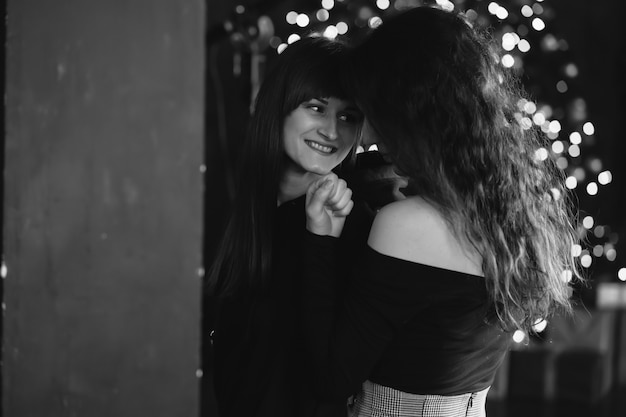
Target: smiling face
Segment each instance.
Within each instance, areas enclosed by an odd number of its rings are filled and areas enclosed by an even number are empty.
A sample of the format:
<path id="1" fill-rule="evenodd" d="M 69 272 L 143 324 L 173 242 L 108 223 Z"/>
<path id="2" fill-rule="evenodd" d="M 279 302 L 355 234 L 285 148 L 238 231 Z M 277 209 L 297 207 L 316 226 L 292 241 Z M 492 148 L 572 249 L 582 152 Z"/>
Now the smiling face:
<path id="1" fill-rule="evenodd" d="M 283 125 L 283 145 L 289 161 L 290 168 L 302 172 L 308 172 L 320 175 L 327 174 L 343 161 L 356 141 L 358 131 L 362 118 L 360 113 L 352 103 L 348 101 L 331 97 L 329 98 L 314 98 L 304 102 L 286 116 Z"/>

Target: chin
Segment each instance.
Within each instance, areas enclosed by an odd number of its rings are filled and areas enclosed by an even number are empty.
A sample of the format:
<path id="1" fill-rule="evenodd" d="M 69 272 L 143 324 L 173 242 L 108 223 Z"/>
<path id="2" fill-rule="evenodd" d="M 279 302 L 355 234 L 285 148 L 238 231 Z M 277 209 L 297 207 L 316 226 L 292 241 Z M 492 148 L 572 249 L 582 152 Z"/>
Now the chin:
<path id="1" fill-rule="evenodd" d="M 331 166 L 324 166 L 326 167 L 318 166 L 311 166 L 307 168 L 307 171 L 314 174 L 322 176 L 329 174 L 334 169 L 336 165 Z"/>

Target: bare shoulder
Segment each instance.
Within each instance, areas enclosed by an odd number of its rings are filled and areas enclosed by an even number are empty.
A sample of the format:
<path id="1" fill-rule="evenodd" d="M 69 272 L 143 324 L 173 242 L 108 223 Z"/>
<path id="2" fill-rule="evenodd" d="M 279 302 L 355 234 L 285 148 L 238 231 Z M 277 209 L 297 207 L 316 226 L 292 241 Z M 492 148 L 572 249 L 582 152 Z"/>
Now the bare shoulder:
<path id="1" fill-rule="evenodd" d="M 428 245 L 432 242 L 429 238 L 436 231 L 440 232 L 443 220 L 436 210 L 431 205 L 421 198 L 417 197 L 412 197 L 403 200 L 397 201 L 387 205 L 380 210 L 373 223 L 368 240 L 369 245 L 374 249 L 385 254 L 405 259 L 407 258 L 399 255 L 407 251 L 407 245 L 411 246 L 411 252 L 424 245 Z"/>
<path id="2" fill-rule="evenodd" d="M 480 258 L 468 245 L 463 243 L 454 235 L 440 211 L 430 203 L 419 197 L 413 197 L 395 202 L 383 207 L 377 215 L 372 226 L 368 241 L 369 246 L 378 252 L 390 256 L 410 261 L 478 275 L 482 275 L 480 264 Z"/>

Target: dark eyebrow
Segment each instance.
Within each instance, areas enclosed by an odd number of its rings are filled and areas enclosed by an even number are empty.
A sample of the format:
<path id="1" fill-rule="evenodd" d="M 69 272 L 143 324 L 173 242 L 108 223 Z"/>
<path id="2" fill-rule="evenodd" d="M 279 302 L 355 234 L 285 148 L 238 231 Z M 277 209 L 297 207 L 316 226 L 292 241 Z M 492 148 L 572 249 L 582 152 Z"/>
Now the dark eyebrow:
<path id="1" fill-rule="evenodd" d="M 311 99 L 314 99 L 321 102 L 322 103 L 326 105 L 328 105 L 328 100 L 324 98 L 318 97 L 314 97 Z"/>

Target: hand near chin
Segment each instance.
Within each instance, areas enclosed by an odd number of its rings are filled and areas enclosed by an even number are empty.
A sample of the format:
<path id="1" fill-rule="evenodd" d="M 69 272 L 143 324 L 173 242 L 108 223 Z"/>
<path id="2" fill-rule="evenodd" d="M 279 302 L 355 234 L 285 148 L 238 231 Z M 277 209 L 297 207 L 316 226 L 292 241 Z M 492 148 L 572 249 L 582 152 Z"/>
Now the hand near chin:
<path id="1" fill-rule="evenodd" d="M 346 216 L 350 213 L 354 205 L 352 198 L 352 192 L 347 186 L 345 181 L 338 178 L 335 174 L 331 173 L 319 179 L 311 184 L 307 191 L 305 208 L 307 217 L 306 226 L 309 231 L 318 235 L 327 235 L 336 237 L 340 236 L 344 225 Z"/>

